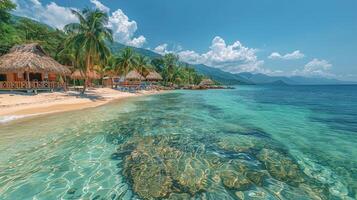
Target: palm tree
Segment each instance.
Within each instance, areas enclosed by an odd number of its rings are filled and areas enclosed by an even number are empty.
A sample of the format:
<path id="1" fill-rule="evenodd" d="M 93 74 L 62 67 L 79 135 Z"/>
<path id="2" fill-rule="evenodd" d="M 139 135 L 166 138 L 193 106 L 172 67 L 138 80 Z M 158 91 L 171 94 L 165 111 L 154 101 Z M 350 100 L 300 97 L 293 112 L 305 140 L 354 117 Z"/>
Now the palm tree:
<path id="1" fill-rule="evenodd" d="M 87 76 L 88 72 L 91 71 L 96 63 L 104 63 L 106 59 L 110 56 L 110 50 L 106 45 L 106 41 L 113 41 L 112 31 L 106 27 L 108 20 L 108 15 L 105 13 L 97 9 L 93 10 L 89 9 L 85 9 L 80 12 L 72 9 L 72 13 L 79 19 L 79 23 L 73 23 L 66 25 L 64 29 L 69 35 L 69 36 L 65 44 L 75 51 L 76 60 L 85 60 L 85 65 L 79 68 L 84 71 L 85 78 L 85 82 L 84 87 L 82 93 L 84 93 L 89 80 Z"/>
<path id="2" fill-rule="evenodd" d="M 146 75 L 152 67 L 150 63 L 150 59 L 147 57 L 143 55 L 139 54 L 138 54 L 135 59 L 135 63 L 136 67 L 140 72 L 142 75 Z"/>
<path id="3" fill-rule="evenodd" d="M 174 69 L 176 66 L 179 59 L 178 56 L 170 53 L 171 54 L 166 54 L 164 57 L 164 71 L 163 69 L 164 77 L 166 78 L 164 78 L 166 83 L 168 82 L 172 82 L 174 73 Z"/>
<path id="4" fill-rule="evenodd" d="M 116 59 L 116 65 L 115 67 L 117 72 L 122 72 L 122 73 L 124 76 L 127 75 L 128 71 L 133 67 L 134 67 L 135 63 L 135 55 L 132 49 L 132 48 L 127 47 L 121 51 L 119 55 Z"/>
<path id="5" fill-rule="evenodd" d="M 157 72 L 162 72 L 164 68 L 164 60 L 161 58 L 156 58 L 152 59 L 150 63 Z"/>

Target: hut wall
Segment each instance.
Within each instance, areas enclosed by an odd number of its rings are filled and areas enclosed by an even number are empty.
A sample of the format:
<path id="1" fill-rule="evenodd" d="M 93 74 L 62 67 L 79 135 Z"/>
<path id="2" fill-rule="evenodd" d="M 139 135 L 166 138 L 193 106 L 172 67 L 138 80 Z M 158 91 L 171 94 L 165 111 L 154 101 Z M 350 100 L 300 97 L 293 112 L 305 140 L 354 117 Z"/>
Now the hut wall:
<path id="1" fill-rule="evenodd" d="M 57 75 L 53 73 L 49 73 L 51 74 L 48 74 L 48 80 L 51 81 L 56 81 L 57 77 Z"/>
<path id="2" fill-rule="evenodd" d="M 113 83 L 112 84 L 112 79 L 110 78 L 106 79 L 103 80 L 103 85 L 106 87 L 112 87 Z"/>
<path id="3" fill-rule="evenodd" d="M 18 75 L 14 73 L 7 73 L 7 81 L 15 81 L 15 75 Z"/>
<path id="4" fill-rule="evenodd" d="M 25 81 L 25 73 L 12 73 L 7 77 L 9 77 L 8 81 Z"/>

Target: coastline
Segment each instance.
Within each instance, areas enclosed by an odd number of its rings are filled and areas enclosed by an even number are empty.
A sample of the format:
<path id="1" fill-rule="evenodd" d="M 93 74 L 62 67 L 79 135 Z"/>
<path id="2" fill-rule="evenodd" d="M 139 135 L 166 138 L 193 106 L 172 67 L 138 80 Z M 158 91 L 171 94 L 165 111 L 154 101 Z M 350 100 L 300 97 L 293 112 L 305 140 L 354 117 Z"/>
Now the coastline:
<path id="1" fill-rule="evenodd" d="M 79 92 L 72 92 L 74 91 L 65 92 L 41 93 L 37 95 L 31 95 L 20 93 L 0 93 L 0 125 L 20 119 L 36 116 L 56 113 L 79 110 L 96 107 L 115 101 L 132 97 L 137 97 L 162 93 L 162 91 L 153 90 L 147 91 L 140 91 L 137 93 L 133 93 L 123 92 L 108 88 L 96 88 L 92 89 L 89 89 L 83 97 Z"/>

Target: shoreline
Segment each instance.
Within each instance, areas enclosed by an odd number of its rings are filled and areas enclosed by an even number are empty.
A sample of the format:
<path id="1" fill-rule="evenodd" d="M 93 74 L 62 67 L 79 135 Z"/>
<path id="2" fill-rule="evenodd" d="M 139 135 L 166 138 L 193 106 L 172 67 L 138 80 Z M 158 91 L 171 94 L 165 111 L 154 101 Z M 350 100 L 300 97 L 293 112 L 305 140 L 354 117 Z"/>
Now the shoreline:
<path id="1" fill-rule="evenodd" d="M 157 94 L 161 94 L 163 91 L 152 90 L 148 91 L 140 91 L 137 93 L 129 93 L 107 88 L 95 88 L 87 91 L 85 95 L 80 95 L 79 92 L 72 92 L 74 91 L 66 92 L 42 93 L 35 95 L 31 95 L 19 93 L 0 93 L 0 125 L 26 118 L 31 117 L 77 110 L 80 110 L 88 108 L 92 108 L 104 105 L 117 100 L 121 100 L 133 97 L 138 97 Z"/>

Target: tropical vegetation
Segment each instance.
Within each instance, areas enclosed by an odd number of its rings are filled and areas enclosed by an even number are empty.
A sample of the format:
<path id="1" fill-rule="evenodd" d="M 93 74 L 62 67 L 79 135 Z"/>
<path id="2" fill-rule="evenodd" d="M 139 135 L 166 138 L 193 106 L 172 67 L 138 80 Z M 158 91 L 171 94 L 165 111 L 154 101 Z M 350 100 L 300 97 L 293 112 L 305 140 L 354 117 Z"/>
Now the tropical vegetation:
<path id="1" fill-rule="evenodd" d="M 87 76 L 90 71 L 94 70 L 94 64 L 100 65 L 106 62 L 110 55 L 110 51 L 106 44 L 106 41 L 113 41 L 112 31 L 106 27 L 108 20 L 108 15 L 105 13 L 97 9 L 95 10 L 85 9 L 80 12 L 72 9 L 72 13 L 78 18 L 79 23 L 72 23 L 65 26 L 64 29 L 67 34 L 67 37 L 65 43 L 65 48 L 71 50 L 68 52 L 73 52 L 75 61 L 73 63 L 84 72 L 85 82 L 83 90 L 83 94 L 86 89 L 87 81 L 89 81 Z"/>
<path id="2" fill-rule="evenodd" d="M 172 54 L 168 54 L 160 57 L 150 58 L 144 55 L 138 53 L 132 48 L 126 47 L 118 51 L 111 51 L 110 47 L 113 40 L 112 31 L 107 27 L 108 19 L 108 15 L 100 10 L 94 9 L 85 9 L 81 11 L 72 10 L 72 12 L 78 19 L 78 23 L 72 23 L 65 26 L 63 30 L 58 30 L 30 19 L 11 15 L 10 12 L 17 7 L 11 0 L 0 0 L 0 55 L 7 53 L 11 47 L 17 44 L 30 43 L 35 42 L 40 44 L 46 51 L 51 56 L 64 65 L 74 66 L 75 69 L 82 71 L 85 77 L 85 87 L 90 80 L 87 76 L 88 72 L 94 70 L 103 76 L 108 75 L 125 76 L 130 70 L 136 70 L 144 76 L 151 71 L 156 71 L 162 75 L 164 85 L 185 85 L 198 84 L 204 77 L 196 72 L 195 69 L 188 65 L 179 61 L 179 56 Z"/>

